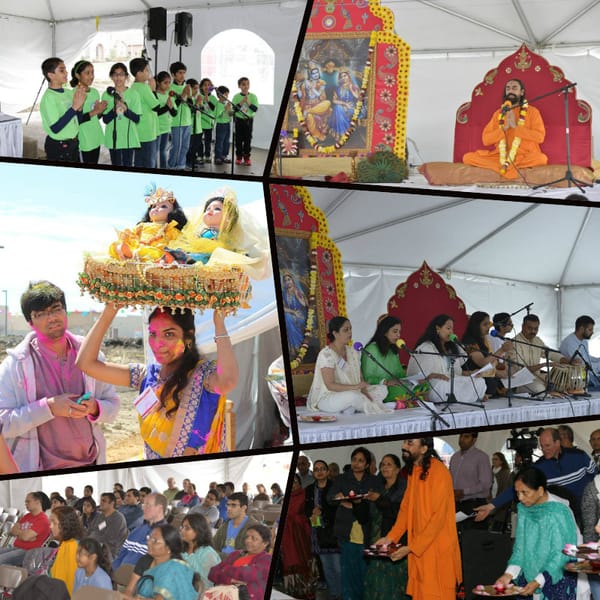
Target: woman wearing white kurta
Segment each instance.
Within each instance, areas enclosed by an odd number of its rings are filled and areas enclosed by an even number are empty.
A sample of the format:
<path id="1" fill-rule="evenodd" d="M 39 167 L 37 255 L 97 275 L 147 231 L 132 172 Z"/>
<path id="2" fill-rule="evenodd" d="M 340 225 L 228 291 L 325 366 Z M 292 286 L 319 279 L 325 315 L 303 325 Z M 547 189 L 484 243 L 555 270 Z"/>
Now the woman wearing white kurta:
<path id="1" fill-rule="evenodd" d="M 373 413 L 392 412 L 383 406 L 383 400 L 387 395 L 387 387 L 383 385 L 369 385 L 362 379 L 360 353 L 349 345 L 352 337 L 352 328 L 348 318 L 337 316 L 330 320 L 327 335 L 330 344 L 321 350 L 317 358 L 313 380 L 308 398 L 308 409 L 315 411 L 319 410 L 325 412 L 350 414 L 356 412 Z"/>
<path id="2" fill-rule="evenodd" d="M 453 334 L 453 319 L 447 315 L 438 315 L 429 324 L 425 332 L 417 342 L 415 350 L 416 356 L 411 356 L 407 369 L 407 376 L 419 375 L 429 382 L 431 388 L 428 395 L 428 400 L 434 402 L 445 402 L 451 386 L 450 377 L 452 369 L 454 373 L 454 394 L 459 402 L 473 403 L 482 400 L 486 392 L 486 384 L 483 378 L 475 378 L 463 375 L 462 366 L 467 360 L 466 354 L 455 344 L 449 339 Z M 452 362 L 452 356 L 457 356 Z"/>

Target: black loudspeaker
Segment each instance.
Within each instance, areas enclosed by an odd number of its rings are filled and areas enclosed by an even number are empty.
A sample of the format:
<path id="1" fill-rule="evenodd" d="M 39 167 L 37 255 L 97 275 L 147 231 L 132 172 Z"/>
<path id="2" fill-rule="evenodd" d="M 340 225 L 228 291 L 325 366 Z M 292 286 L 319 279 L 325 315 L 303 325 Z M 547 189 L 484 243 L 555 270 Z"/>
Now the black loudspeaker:
<path id="1" fill-rule="evenodd" d="M 180 12 L 175 14 L 175 44 L 179 46 L 190 46 L 192 43 L 192 36 L 193 32 L 192 23 L 193 19 L 191 14 L 186 12 Z"/>
<path id="2" fill-rule="evenodd" d="M 471 591 L 479 584 L 493 584 L 504 572 L 511 554 L 513 542 L 508 534 L 493 533 L 484 530 L 470 529 L 463 532 L 461 539 L 461 548 L 465 599 L 477 600 L 480 596 L 475 596 Z"/>
<path id="3" fill-rule="evenodd" d="M 167 37 L 167 12 L 165 8 L 159 7 L 148 9 L 148 39 L 153 40 L 159 40 L 166 41 Z"/>

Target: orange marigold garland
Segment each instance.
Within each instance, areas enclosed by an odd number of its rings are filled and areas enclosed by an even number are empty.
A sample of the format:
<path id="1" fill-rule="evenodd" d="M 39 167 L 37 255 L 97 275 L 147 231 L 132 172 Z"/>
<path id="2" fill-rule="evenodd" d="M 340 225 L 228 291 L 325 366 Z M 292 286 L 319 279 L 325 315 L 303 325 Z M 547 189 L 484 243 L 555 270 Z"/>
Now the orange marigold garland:
<path id="1" fill-rule="evenodd" d="M 521 141 L 520 137 L 516 136 L 513 141 L 507 158 L 506 149 L 506 140 L 503 138 L 499 143 L 499 150 L 500 174 L 504 175 L 511 164 L 514 163 Z M 528 108 L 528 103 L 525 99 L 519 109 L 519 119 L 516 125 L 519 127 L 524 125 Z M 502 128 L 505 122 L 505 112 L 501 111 L 498 117 L 499 127 Z"/>
<path id="2" fill-rule="evenodd" d="M 308 350 L 309 342 L 313 335 L 313 325 L 315 321 L 316 293 L 317 275 L 317 252 L 314 247 L 311 249 L 310 262 L 309 297 L 304 338 L 296 356 L 290 363 L 291 369 L 294 370 L 301 364 Z"/>

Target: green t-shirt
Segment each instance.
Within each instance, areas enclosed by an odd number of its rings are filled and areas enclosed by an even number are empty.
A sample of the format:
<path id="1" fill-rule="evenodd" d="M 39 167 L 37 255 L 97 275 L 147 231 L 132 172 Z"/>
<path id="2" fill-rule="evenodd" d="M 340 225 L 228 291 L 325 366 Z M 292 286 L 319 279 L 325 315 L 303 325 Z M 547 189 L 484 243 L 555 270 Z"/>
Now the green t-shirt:
<path id="1" fill-rule="evenodd" d="M 171 131 L 172 117 L 169 111 L 168 111 L 158 116 L 158 134 L 161 135 L 165 133 L 169 133 Z M 157 97 L 161 108 L 165 106 L 167 103 L 169 96 L 168 92 L 164 93 L 157 92 Z"/>
<path id="2" fill-rule="evenodd" d="M 42 97 L 40 105 L 40 111 L 42 119 L 43 128 L 49 137 L 56 140 L 62 140 L 73 139 L 77 137 L 79 128 L 77 116 L 73 116 L 65 126 L 56 134 L 49 128 L 58 121 L 67 111 L 72 106 L 73 100 L 73 90 L 65 88 L 55 89 L 47 88 Z"/>
<path id="3" fill-rule="evenodd" d="M 218 102 L 217 98 L 211 95 L 209 95 L 207 100 L 202 102 L 200 105 L 201 110 L 200 117 L 201 126 L 203 130 L 212 130 L 214 126 L 215 109 Z"/>
<path id="4" fill-rule="evenodd" d="M 97 115 L 90 117 L 89 121 L 79 124 L 79 130 L 78 134 L 79 144 L 80 151 L 90 151 L 95 149 L 102 145 L 104 141 L 104 133 Z M 90 112 L 96 102 L 100 101 L 100 96 L 98 91 L 94 88 L 90 88 L 87 94 L 83 107 L 84 114 Z"/>
<path id="5" fill-rule="evenodd" d="M 231 115 L 226 109 L 227 101 L 224 102 L 219 100 L 216 107 L 215 112 L 215 119 L 217 124 L 223 124 L 227 123 L 231 121 Z"/>
<path id="6" fill-rule="evenodd" d="M 258 103 L 257 96 L 249 92 L 247 95 L 248 99 L 248 105 L 242 103 L 245 96 L 240 93 L 238 93 L 233 97 L 232 104 L 241 106 L 242 111 L 235 111 L 235 118 L 244 118 L 244 114 L 246 118 L 252 118 L 258 109 Z"/>
<path id="7" fill-rule="evenodd" d="M 181 102 L 177 107 L 176 103 L 177 111 L 177 115 L 173 117 L 172 122 L 172 127 L 176 127 L 191 126 L 192 122 L 191 111 L 189 107 L 185 102 Z M 172 90 L 180 96 L 183 92 L 184 87 L 185 89 L 185 84 L 179 85 L 172 83 L 169 90 Z"/>
<path id="8" fill-rule="evenodd" d="M 113 132 L 116 124 L 116 149 L 139 148 L 140 142 L 137 128 L 135 123 L 124 114 L 113 119 L 106 125 L 105 132 L 105 146 L 109 149 L 114 149 L 113 140 Z M 139 96 L 133 89 L 127 88 L 122 96 L 124 101 L 130 112 L 141 115 L 141 104 Z M 104 114 L 110 113 L 114 108 L 114 100 L 112 96 L 105 92 L 101 98 L 108 103 Z"/>
<path id="9" fill-rule="evenodd" d="M 141 117 L 137 125 L 139 138 L 140 142 L 152 142 L 158 135 L 158 114 L 152 109 L 159 106 L 159 101 L 150 87 L 146 82 L 135 82 L 130 86 L 139 96 L 141 104 Z"/>

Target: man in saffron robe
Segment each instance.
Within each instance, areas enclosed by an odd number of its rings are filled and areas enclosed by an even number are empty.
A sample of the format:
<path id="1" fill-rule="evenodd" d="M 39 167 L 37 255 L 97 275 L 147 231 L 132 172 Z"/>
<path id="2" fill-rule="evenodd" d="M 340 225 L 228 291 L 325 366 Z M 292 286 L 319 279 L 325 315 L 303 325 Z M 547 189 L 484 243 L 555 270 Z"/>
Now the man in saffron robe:
<path id="1" fill-rule="evenodd" d="M 480 150 L 466 153 L 462 159 L 465 164 L 494 170 L 507 179 L 515 179 L 519 177 L 518 169 L 546 165 L 548 160 L 546 155 L 541 152 L 540 145 L 545 139 L 545 128 L 540 112 L 534 107 L 529 105 L 525 98 L 525 87 L 519 79 L 512 79 L 506 82 L 502 107 L 495 111 L 483 131 L 482 140 L 485 146 L 495 145 L 493 150 Z"/>
<path id="2" fill-rule="evenodd" d="M 462 581 L 461 559 L 456 528 L 454 498 L 451 474 L 440 460 L 434 449 L 433 438 L 404 439 L 402 457 L 409 473 L 408 484 L 395 524 L 385 537 L 377 541 L 378 545 L 396 542 L 407 532 L 407 545 L 402 546 L 391 555 L 392 560 L 399 560 L 408 555 L 408 570 L 409 578 L 406 592 L 414 600 L 454 600 L 456 596 L 456 585 Z"/>

